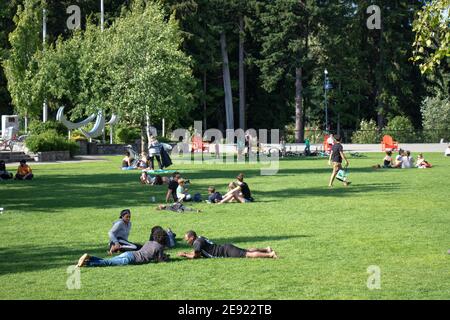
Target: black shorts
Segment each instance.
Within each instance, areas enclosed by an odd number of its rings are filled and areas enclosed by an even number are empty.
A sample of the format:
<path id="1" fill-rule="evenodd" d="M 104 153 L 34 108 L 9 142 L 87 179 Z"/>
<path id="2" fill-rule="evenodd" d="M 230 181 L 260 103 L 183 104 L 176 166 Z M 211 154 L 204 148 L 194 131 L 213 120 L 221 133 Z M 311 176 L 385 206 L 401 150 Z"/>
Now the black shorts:
<path id="1" fill-rule="evenodd" d="M 237 247 L 231 244 L 227 244 L 223 245 L 223 251 L 224 257 L 242 258 L 246 256 L 247 251 L 243 249 Z"/>

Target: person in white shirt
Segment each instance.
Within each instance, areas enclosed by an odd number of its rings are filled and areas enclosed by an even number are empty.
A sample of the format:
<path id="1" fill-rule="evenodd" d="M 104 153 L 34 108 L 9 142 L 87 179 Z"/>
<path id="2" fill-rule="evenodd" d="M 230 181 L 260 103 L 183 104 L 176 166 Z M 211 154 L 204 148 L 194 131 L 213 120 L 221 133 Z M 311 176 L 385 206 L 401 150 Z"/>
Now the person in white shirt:
<path id="1" fill-rule="evenodd" d="M 401 164 L 402 169 L 408 168 L 412 168 L 414 165 L 414 160 L 411 156 L 410 151 L 406 151 L 403 156 L 402 159 L 402 166 Z"/>
<path id="2" fill-rule="evenodd" d="M 445 152 L 445 156 L 450 156 L 450 145 L 448 145 L 446 151 Z"/>

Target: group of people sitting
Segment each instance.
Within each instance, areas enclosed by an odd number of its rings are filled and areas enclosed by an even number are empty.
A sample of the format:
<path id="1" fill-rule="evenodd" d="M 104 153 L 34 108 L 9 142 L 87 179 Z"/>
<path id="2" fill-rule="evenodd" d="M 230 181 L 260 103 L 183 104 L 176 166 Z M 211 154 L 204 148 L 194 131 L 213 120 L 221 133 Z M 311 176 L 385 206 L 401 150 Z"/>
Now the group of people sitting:
<path id="1" fill-rule="evenodd" d="M 432 168 L 432 164 L 425 160 L 423 155 L 421 152 L 417 157 L 416 163 L 411 155 L 410 151 L 407 151 L 400 149 L 397 156 L 393 159 L 392 155 L 392 151 L 386 151 L 386 154 L 383 160 L 383 165 L 378 164 L 372 167 L 375 169 L 384 168 L 403 168 L 401 169 L 410 168 Z"/>
<path id="2" fill-rule="evenodd" d="M 214 186 L 208 186 L 208 198 L 207 202 L 217 204 L 228 203 L 232 202 L 245 203 L 254 201 L 249 186 L 244 180 L 244 174 L 240 173 L 236 178 L 236 181 L 231 182 L 228 186 L 228 191 L 223 195 L 219 192 L 217 192 Z M 173 177 L 169 180 L 168 189 L 166 196 L 166 203 L 171 202 L 171 197 L 174 202 L 198 201 L 199 194 L 191 195 L 187 186 L 190 181 L 182 178 L 179 173 L 175 173 Z"/>
<path id="3" fill-rule="evenodd" d="M 165 230 L 160 226 L 154 226 L 151 230 L 149 238 L 144 245 L 132 243 L 128 239 L 131 229 L 131 212 L 128 208 L 121 211 L 119 220 L 114 223 L 112 228 L 109 232 L 109 244 L 108 255 L 120 254 L 112 258 L 107 259 L 95 257 L 86 253 L 81 256 L 77 264 L 78 267 L 90 267 L 119 266 L 137 264 L 146 264 L 152 262 L 166 262 L 170 260 L 170 256 L 164 252 L 167 248 L 172 248 L 176 246 L 175 235 L 170 229 Z M 178 253 L 178 257 L 184 257 L 190 259 L 203 258 L 226 258 L 230 257 L 239 258 L 278 258 L 276 252 L 270 247 L 260 249 L 256 248 L 242 249 L 230 243 L 218 245 L 206 238 L 201 236 L 197 236 L 196 232 L 191 230 L 184 235 L 184 239 L 188 245 L 193 247 L 193 252 L 182 252 Z"/>
<path id="4" fill-rule="evenodd" d="M 27 164 L 26 160 L 21 160 L 17 169 L 16 175 L 14 177 L 12 173 L 11 173 L 7 171 L 5 162 L 4 160 L 0 160 L 0 181 L 3 180 L 15 179 L 16 180 L 32 180 L 34 176 L 33 175 L 31 167 Z"/>

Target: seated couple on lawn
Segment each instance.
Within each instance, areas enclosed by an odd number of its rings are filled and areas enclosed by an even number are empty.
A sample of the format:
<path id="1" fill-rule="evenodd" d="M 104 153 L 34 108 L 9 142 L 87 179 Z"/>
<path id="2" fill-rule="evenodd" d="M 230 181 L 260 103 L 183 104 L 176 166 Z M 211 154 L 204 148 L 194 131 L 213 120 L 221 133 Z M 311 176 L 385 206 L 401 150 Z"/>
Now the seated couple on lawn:
<path id="1" fill-rule="evenodd" d="M 128 240 L 131 229 L 131 212 L 128 208 L 121 211 L 119 219 L 113 223 L 113 225 L 108 234 L 110 242 L 109 243 L 109 250 L 108 252 L 110 256 L 115 253 L 131 251 L 136 251 L 141 249 L 143 245 L 133 243 Z M 166 233 L 169 240 L 169 245 L 174 247 L 175 243 L 175 236 L 170 229 L 162 232 Z M 152 234 L 157 230 L 162 228 L 158 226 L 152 229 Z"/>
<path id="2" fill-rule="evenodd" d="M 237 177 L 237 181 L 231 182 L 228 187 L 228 192 L 222 196 L 218 191 L 217 193 L 215 189 L 212 185 L 208 189 L 208 194 L 209 194 L 207 202 L 212 203 L 217 203 L 219 204 L 233 202 L 245 203 L 254 201 L 253 197 L 252 197 L 250 189 L 248 185 L 244 180 L 244 174 L 240 173 Z"/>

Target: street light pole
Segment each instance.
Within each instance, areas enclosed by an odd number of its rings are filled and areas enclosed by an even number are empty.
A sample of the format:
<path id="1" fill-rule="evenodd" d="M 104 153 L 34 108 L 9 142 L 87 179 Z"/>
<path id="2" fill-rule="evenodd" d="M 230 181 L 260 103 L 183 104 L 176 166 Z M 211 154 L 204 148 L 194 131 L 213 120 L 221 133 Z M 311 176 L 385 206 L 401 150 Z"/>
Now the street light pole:
<path id="1" fill-rule="evenodd" d="M 328 115 L 327 98 L 328 74 L 328 72 L 326 68 L 324 71 L 324 98 L 325 116 L 325 131 L 328 132 Z"/>
<path id="2" fill-rule="evenodd" d="M 100 4 L 101 14 L 101 30 L 103 33 L 104 29 L 104 0 L 101 0 Z"/>
<path id="3" fill-rule="evenodd" d="M 43 50 L 45 50 L 46 37 L 47 31 L 47 20 L 46 13 L 47 15 L 46 9 L 43 9 Z M 44 99 L 43 108 L 43 121 L 44 123 L 47 122 L 48 118 L 48 110 L 47 103 L 46 99 Z"/>

